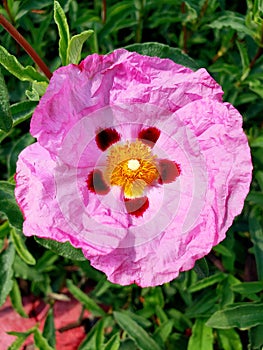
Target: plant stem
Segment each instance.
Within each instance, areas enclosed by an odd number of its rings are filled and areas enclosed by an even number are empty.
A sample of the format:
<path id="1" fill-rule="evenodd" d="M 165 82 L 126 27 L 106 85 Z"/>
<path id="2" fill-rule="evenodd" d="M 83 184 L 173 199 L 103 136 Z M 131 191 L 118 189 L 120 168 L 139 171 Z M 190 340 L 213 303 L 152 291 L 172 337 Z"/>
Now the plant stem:
<path id="1" fill-rule="evenodd" d="M 183 21 L 182 25 L 183 37 L 183 52 L 186 53 L 188 52 L 187 47 L 187 30 L 186 25 Z M 186 6 L 185 2 L 182 2 L 181 5 L 181 11 L 184 15 L 186 12 Z"/>
<path id="2" fill-rule="evenodd" d="M 16 29 L 1 13 L 0 15 L 0 23 L 3 27 L 18 43 L 27 53 L 33 60 L 40 69 L 46 76 L 49 80 L 52 76 L 52 74 L 47 66 L 33 48 L 26 40 Z"/>
<path id="3" fill-rule="evenodd" d="M 262 25 L 262 32 L 261 36 L 260 45 L 257 52 L 256 53 L 254 57 L 250 63 L 249 67 L 250 67 L 251 70 L 255 64 L 257 60 L 263 53 L 263 47 L 262 49 L 263 41 L 263 23 Z"/>
<path id="4" fill-rule="evenodd" d="M 103 25 L 106 21 L 107 7 L 106 0 L 102 0 L 102 19 Z"/>

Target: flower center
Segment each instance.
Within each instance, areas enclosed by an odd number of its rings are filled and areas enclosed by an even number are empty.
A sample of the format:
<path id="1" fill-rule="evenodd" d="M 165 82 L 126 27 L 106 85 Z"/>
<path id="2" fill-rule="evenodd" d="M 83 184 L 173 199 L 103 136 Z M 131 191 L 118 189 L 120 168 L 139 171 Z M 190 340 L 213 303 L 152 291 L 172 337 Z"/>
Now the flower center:
<path id="1" fill-rule="evenodd" d="M 140 167 L 140 163 L 138 159 L 130 159 L 127 164 L 129 169 L 131 170 L 135 170 L 134 171 L 138 169 Z"/>
<path id="2" fill-rule="evenodd" d="M 108 154 L 105 175 L 106 181 L 111 185 L 121 186 L 124 192 L 125 198 L 138 198 L 143 196 L 145 188 L 160 177 L 157 167 L 156 158 L 152 153 L 150 147 L 141 141 L 138 140 L 134 142 L 128 142 L 125 144 L 118 144 L 111 147 Z"/>

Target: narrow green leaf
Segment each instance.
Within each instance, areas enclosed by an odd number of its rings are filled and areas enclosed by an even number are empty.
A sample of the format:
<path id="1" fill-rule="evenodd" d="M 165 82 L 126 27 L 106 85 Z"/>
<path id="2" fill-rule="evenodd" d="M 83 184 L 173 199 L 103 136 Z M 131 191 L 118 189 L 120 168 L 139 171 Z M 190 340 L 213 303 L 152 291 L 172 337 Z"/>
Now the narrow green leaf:
<path id="1" fill-rule="evenodd" d="M 36 263 L 35 259 L 32 255 L 28 250 L 22 238 L 22 232 L 14 228 L 12 228 L 10 232 L 11 232 L 11 237 L 13 242 L 15 246 L 15 248 L 18 254 L 21 258 L 23 260 L 28 264 L 31 265 L 35 265 Z"/>
<path id="2" fill-rule="evenodd" d="M 258 281 L 260 282 L 245 282 L 237 284 L 232 285 L 231 288 L 234 292 L 237 292 L 241 294 L 247 295 L 260 292 L 263 290 L 263 281 Z"/>
<path id="3" fill-rule="evenodd" d="M 106 322 L 109 319 L 105 318 L 103 318 L 100 320 L 95 324 L 87 335 L 83 342 L 80 345 L 78 349 L 79 350 L 97 350 L 96 344 L 98 337 L 98 333 L 102 332 L 100 331 L 103 330 L 104 330 Z"/>
<path id="4" fill-rule="evenodd" d="M 4 221 L 0 226 L 0 239 L 2 239 L 6 237 L 8 235 L 9 235 L 11 227 L 10 229 L 10 226 L 8 220 Z"/>
<path id="5" fill-rule="evenodd" d="M 105 345 L 103 350 L 118 350 L 120 346 L 120 337 L 118 333 L 114 334 L 116 335 L 113 335 Z"/>
<path id="6" fill-rule="evenodd" d="M 0 287 L 0 306 L 4 303 L 13 286 L 13 278 L 12 280 L 13 274 L 13 265 L 15 254 L 15 250 L 13 244 L 9 244 L 8 248 L 0 254 L 0 282 L 1 280 Z"/>
<path id="7" fill-rule="evenodd" d="M 190 286 L 188 291 L 193 292 L 195 292 L 203 289 L 213 285 L 221 281 L 226 278 L 226 275 L 222 273 L 217 273 L 217 274 L 210 276 L 199 281 L 194 284 L 195 285 Z"/>
<path id="8" fill-rule="evenodd" d="M 10 108 L 8 91 L 5 82 L 5 81 L 0 69 L 0 129 L 4 131 L 4 132 L 8 132 L 12 127 L 13 122 L 12 119 Z"/>
<path id="9" fill-rule="evenodd" d="M 104 342 L 105 337 L 104 336 L 104 322 L 99 322 L 95 334 L 94 333 L 95 338 L 95 349 L 102 349 Z"/>
<path id="10" fill-rule="evenodd" d="M 263 171 L 258 171 L 255 173 L 255 177 L 259 185 L 262 192 L 263 192 Z"/>
<path id="11" fill-rule="evenodd" d="M 77 287 L 75 286 L 71 280 L 67 280 L 67 286 L 72 295 L 83 304 L 85 308 L 91 312 L 95 316 L 105 316 L 105 312 L 98 306 L 94 300 L 90 298 L 87 294 L 82 291 Z"/>
<path id="12" fill-rule="evenodd" d="M 34 342 L 36 346 L 39 350 L 54 350 L 54 348 L 49 345 L 47 341 L 44 337 L 39 330 L 39 329 L 36 328 L 34 332 Z"/>
<path id="13" fill-rule="evenodd" d="M 194 269 L 197 274 L 200 277 L 198 278 L 203 278 L 208 277 L 209 273 L 209 270 L 207 262 L 205 258 L 203 258 L 198 260 L 197 260 L 195 264 Z"/>
<path id="14" fill-rule="evenodd" d="M 255 327 L 250 328 L 248 334 L 249 332 L 249 349 L 254 350 L 262 350 L 263 346 L 263 325 L 259 325 Z M 237 349 L 232 349 L 235 350 Z"/>
<path id="15" fill-rule="evenodd" d="M 23 228 L 22 227 L 23 221 L 23 217 L 21 212 L 17 204 L 15 199 L 14 194 L 15 185 L 12 184 L 6 181 L 0 181 L 0 211 L 1 211 L 6 214 L 8 218 L 11 225 L 19 229 Z"/>
<path id="16" fill-rule="evenodd" d="M 37 104 L 36 102 L 30 101 L 25 101 L 21 102 L 11 105 L 11 112 L 13 120 L 13 125 L 15 126 L 23 122 L 31 117 Z"/>
<path id="17" fill-rule="evenodd" d="M 238 48 L 241 59 L 243 75 L 247 72 L 248 74 L 249 72 L 249 67 L 250 61 L 249 59 L 247 45 L 243 44 L 245 43 L 238 40 L 236 40 L 236 44 Z"/>
<path id="18" fill-rule="evenodd" d="M 183 333 L 187 328 L 192 328 L 192 324 L 189 318 L 188 318 L 180 311 L 176 309 L 170 309 L 168 312 L 168 313 L 172 320 L 175 328 L 179 331 Z"/>
<path id="19" fill-rule="evenodd" d="M 243 303 L 238 305 L 234 305 L 224 310 L 220 310 L 214 313 L 209 319 L 206 324 L 211 327 L 223 329 L 227 329 L 235 327 L 239 328 L 244 329 L 256 326 L 263 323 L 263 304 Z"/>
<path id="20" fill-rule="evenodd" d="M 237 332 L 233 329 L 221 329 L 217 331 L 220 344 L 221 344 L 221 348 L 225 350 L 242 350 L 243 348 L 240 338 Z"/>
<path id="21" fill-rule="evenodd" d="M 14 273 L 15 277 L 20 278 L 34 282 L 38 283 L 44 280 L 44 276 L 40 272 L 35 269 L 37 268 L 27 265 L 19 256 L 18 254 L 17 256 L 16 254 L 13 269 L 14 267 Z"/>
<path id="22" fill-rule="evenodd" d="M 150 321 L 146 318 L 142 316 L 138 315 L 138 313 L 135 313 L 128 310 L 122 310 L 122 314 L 127 315 L 129 317 L 140 326 L 144 328 L 147 328 L 151 326 L 152 325 L 151 321 Z"/>
<path id="23" fill-rule="evenodd" d="M 83 45 L 85 42 L 94 32 L 93 30 L 88 30 L 74 36 L 70 39 L 67 51 L 67 64 L 71 63 L 76 64 L 78 64 L 81 58 L 81 53 Z"/>
<path id="24" fill-rule="evenodd" d="M 13 280 L 13 287 L 10 293 L 10 297 L 11 301 L 13 307 L 21 317 L 28 318 L 28 316 L 25 311 L 23 307 L 22 300 L 21 296 L 20 289 L 16 280 Z"/>
<path id="25" fill-rule="evenodd" d="M 224 256 L 225 257 L 231 257 L 233 253 L 232 252 L 230 249 L 222 244 L 219 244 L 213 248 L 214 251 Z"/>
<path id="26" fill-rule="evenodd" d="M 156 330 L 153 335 L 153 338 L 161 345 L 163 345 L 166 341 L 170 335 L 172 331 L 173 325 L 173 321 L 171 320 L 167 320 L 167 321 L 161 324 Z"/>
<path id="27" fill-rule="evenodd" d="M 55 330 L 54 317 L 53 307 L 50 307 L 46 318 L 43 331 L 43 335 L 49 344 L 51 346 L 55 348 L 56 342 Z"/>
<path id="28" fill-rule="evenodd" d="M 149 43 L 138 44 L 134 44 L 124 47 L 129 51 L 134 51 L 143 55 L 154 56 L 152 57 L 156 56 L 162 58 L 169 58 L 175 62 L 175 63 L 183 65 L 194 70 L 196 70 L 201 67 L 191 58 L 187 55 L 183 53 L 180 49 L 171 47 L 170 46 L 154 42 L 147 42 Z"/>
<path id="29" fill-rule="evenodd" d="M 24 66 L 19 63 L 15 56 L 11 55 L 5 48 L 0 45 L 0 64 L 1 64 L 12 74 L 20 80 L 23 81 L 47 81 L 47 78 L 39 73 L 31 66 L 24 67 Z"/>
<path id="30" fill-rule="evenodd" d="M 26 134 L 25 134 L 21 137 L 18 140 L 14 145 L 12 148 L 7 160 L 8 174 L 9 178 L 15 174 L 16 170 L 16 164 L 18 159 L 18 155 L 20 154 L 22 150 L 34 142 L 36 140 L 28 133 Z"/>
<path id="31" fill-rule="evenodd" d="M 205 320 L 201 319 L 197 319 L 192 329 L 192 334 L 189 341 L 188 345 L 187 350 L 194 350 L 198 349 L 213 350 L 213 337 L 212 328 L 209 327 L 205 325 Z"/>
<path id="32" fill-rule="evenodd" d="M 212 314 L 217 310 L 216 304 L 218 298 L 215 292 L 211 289 L 212 290 L 207 290 L 205 291 L 195 299 L 192 303 L 186 310 L 185 315 L 190 318 L 201 317 L 208 317 Z"/>
<path id="33" fill-rule="evenodd" d="M 69 44 L 70 37 L 68 23 L 64 12 L 58 1 L 54 1 L 54 19 L 56 24 L 57 24 L 59 35 L 59 55 L 61 59 L 62 65 L 66 65 L 67 63 L 67 51 Z"/>
<path id="34" fill-rule="evenodd" d="M 208 24 L 209 27 L 216 29 L 221 29 L 225 27 L 228 27 L 238 32 L 240 37 L 242 37 L 246 34 L 252 37 L 256 36 L 255 35 L 255 32 L 253 30 L 246 26 L 245 17 L 245 16 L 232 11 L 225 11 L 225 14 L 216 18 L 216 19 Z"/>
<path id="35" fill-rule="evenodd" d="M 250 203 L 251 204 L 256 204 L 262 207 L 263 209 L 263 193 L 255 191 L 250 191 L 246 199 L 246 201 Z M 263 146 L 263 143 L 262 144 Z"/>
<path id="36" fill-rule="evenodd" d="M 69 242 L 62 243 L 49 239 L 44 239 L 36 237 L 35 236 L 35 240 L 40 244 L 46 248 L 51 250 L 57 254 L 66 258 L 73 260 L 82 261 L 86 261 L 86 259 L 83 254 L 81 250 L 81 249 L 74 248 Z"/>
<path id="37" fill-rule="evenodd" d="M 10 346 L 9 346 L 7 350 L 21 350 L 23 344 L 27 337 L 28 336 L 22 335 L 18 337 L 17 338 Z"/>
<path id="38" fill-rule="evenodd" d="M 256 207 L 254 207 L 251 211 L 249 218 L 249 229 L 251 237 L 254 247 L 256 261 L 258 277 L 259 280 L 263 280 L 263 238 L 262 217 L 262 210 Z"/>
<path id="39" fill-rule="evenodd" d="M 161 348 L 145 330 L 141 327 L 127 315 L 121 312 L 114 312 L 113 314 L 115 319 L 121 328 L 125 331 L 126 331 L 130 338 L 135 342 L 139 349 L 144 350 L 161 350 Z"/>

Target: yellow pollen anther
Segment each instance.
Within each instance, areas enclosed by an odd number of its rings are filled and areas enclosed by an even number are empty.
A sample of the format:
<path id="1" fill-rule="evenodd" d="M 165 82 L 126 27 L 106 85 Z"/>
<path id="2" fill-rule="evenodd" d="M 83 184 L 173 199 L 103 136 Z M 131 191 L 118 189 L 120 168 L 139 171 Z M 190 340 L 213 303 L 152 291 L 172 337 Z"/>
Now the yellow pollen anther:
<path id="1" fill-rule="evenodd" d="M 136 171 L 140 166 L 140 162 L 136 159 L 130 159 L 129 161 L 128 159 L 128 164 L 127 164 L 129 169 L 134 170 L 132 171 Z"/>
<path id="2" fill-rule="evenodd" d="M 156 158 L 151 152 L 151 148 L 142 142 L 138 140 L 134 142 L 128 142 L 125 144 L 117 144 L 112 146 L 109 150 L 107 160 L 107 164 L 105 172 L 105 178 L 109 185 L 117 185 L 123 188 L 125 198 L 137 198 L 143 196 L 145 188 L 159 178 L 159 173 L 157 169 Z"/>

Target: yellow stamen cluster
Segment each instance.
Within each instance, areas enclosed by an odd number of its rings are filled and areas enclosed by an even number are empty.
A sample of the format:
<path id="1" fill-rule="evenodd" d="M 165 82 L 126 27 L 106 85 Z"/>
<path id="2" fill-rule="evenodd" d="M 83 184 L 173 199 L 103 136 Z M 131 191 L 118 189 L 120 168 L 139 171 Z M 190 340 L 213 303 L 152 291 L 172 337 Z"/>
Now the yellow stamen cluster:
<path id="1" fill-rule="evenodd" d="M 108 154 L 107 161 L 107 165 L 105 175 L 106 181 L 111 185 L 117 185 L 122 187 L 126 198 L 137 198 L 142 196 L 146 186 L 150 184 L 159 177 L 156 161 L 156 157 L 152 155 L 151 148 L 142 142 L 138 140 L 134 142 L 128 142 L 125 144 L 118 144 L 111 147 Z"/>

